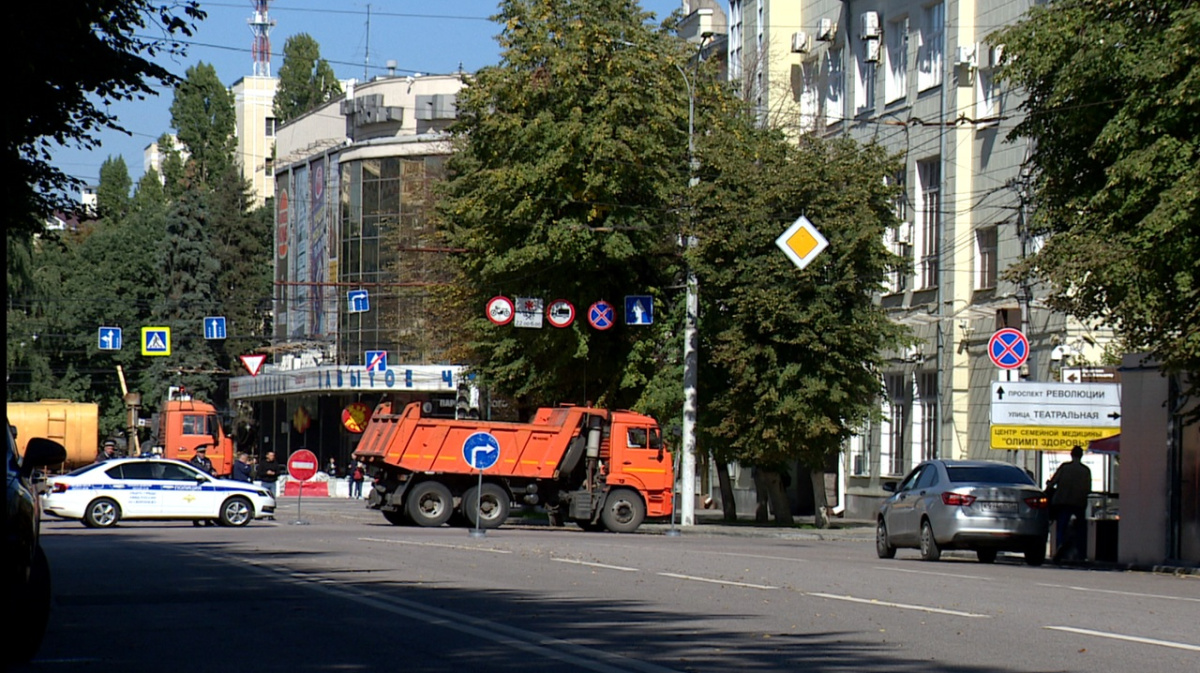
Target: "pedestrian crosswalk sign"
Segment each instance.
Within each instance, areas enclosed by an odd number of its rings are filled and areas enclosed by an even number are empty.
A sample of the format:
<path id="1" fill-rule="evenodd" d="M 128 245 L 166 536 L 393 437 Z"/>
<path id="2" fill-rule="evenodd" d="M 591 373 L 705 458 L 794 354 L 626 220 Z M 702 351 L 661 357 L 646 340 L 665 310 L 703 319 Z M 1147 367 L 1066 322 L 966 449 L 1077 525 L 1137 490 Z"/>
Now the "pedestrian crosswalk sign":
<path id="1" fill-rule="evenodd" d="M 141 330 L 141 354 L 145 356 L 169 356 L 171 353 L 170 340 L 170 327 L 143 327 Z"/>

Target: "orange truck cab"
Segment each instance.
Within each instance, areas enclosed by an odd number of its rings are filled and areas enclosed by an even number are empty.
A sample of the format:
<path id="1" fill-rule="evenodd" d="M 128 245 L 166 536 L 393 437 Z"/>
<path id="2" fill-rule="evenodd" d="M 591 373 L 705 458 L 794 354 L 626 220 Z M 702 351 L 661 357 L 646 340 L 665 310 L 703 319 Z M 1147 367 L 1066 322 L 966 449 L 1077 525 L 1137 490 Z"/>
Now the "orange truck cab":
<path id="1" fill-rule="evenodd" d="M 512 503 L 544 507 L 553 526 L 569 520 L 588 530 L 635 531 L 647 517 L 666 518 L 673 512 L 674 464 L 662 441 L 660 428 L 653 418 L 630 411 L 615 411 L 566 405 L 539 409 L 530 423 L 516 423 L 422 417 L 420 403 L 411 403 L 397 414 L 386 401 L 373 412 L 353 456 L 366 464 L 376 480 L 367 505 L 382 511 L 388 522 L 440 526 L 457 514 L 478 528 L 498 527 L 508 517 Z M 465 455 L 479 445 L 495 448 L 494 464 L 477 470 Z"/>
<path id="2" fill-rule="evenodd" d="M 217 476 L 231 475 L 234 458 L 234 442 L 225 433 L 215 406 L 208 403 L 187 399 L 173 399 L 166 402 L 157 417 L 157 444 L 161 446 L 165 457 L 188 461 L 194 457 L 199 446 L 204 446 Z"/>

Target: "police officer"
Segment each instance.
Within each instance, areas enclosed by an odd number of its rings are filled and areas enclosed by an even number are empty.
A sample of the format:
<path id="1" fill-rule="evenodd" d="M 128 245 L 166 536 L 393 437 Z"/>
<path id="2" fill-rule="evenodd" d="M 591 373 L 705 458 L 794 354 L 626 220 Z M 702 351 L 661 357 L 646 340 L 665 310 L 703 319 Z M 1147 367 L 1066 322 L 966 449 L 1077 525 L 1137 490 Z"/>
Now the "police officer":
<path id="1" fill-rule="evenodd" d="M 197 447 L 195 455 L 189 460 L 189 464 L 204 472 L 210 476 L 214 474 L 214 468 L 211 460 L 207 458 L 206 452 L 206 448 L 204 445 Z"/>
<path id="2" fill-rule="evenodd" d="M 116 453 L 116 442 L 112 439 L 108 439 L 104 441 L 101 453 L 97 454 L 96 462 L 102 462 L 113 459 L 118 457 Z"/>

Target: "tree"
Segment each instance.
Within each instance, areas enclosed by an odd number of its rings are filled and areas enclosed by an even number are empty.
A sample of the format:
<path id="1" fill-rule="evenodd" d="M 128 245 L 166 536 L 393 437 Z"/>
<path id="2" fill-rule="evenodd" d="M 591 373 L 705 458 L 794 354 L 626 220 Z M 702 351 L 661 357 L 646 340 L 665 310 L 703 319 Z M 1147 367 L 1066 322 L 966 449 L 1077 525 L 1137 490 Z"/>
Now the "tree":
<path id="1" fill-rule="evenodd" d="M 202 185 L 222 174 L 235 164 L 236 133 L 236 116 L 232 92 L 222 85 L 212 65 L 201 63 L 187 69 L 185 79 L 177 85 L 171 109 L 172 125 L 177 130 L 179 141 L 189 154 L 188 163 L 195 165 L 194 178 Z"/>
<path id="2" fill-rule="evenodd" d="M 647 294 L 669 303 L 678 265 L 677 218 L 669 211 L 684 183 L 686 114 L 679 104 L 683 87 L 673 64 L 682 61 L 680 45 L 665 33 L 647 26 L 648 16 L 631 0 L 509 0 L 499 7 L 501 64 L 481 69 L 458 96 L 458 119 L 451 129 L 456 146 L 439 209 L 450 246 L 466 251 L 456 257 L 461 300 L 469 317 L 463 338 L 469 345 L 472 366 L 493 392 L 514 398 L 521 409 L 567 401 L 629 407 L 637 401 L 658 363 L 647 355 L 659 341 L 659 330 L 618 325 L 607 331 L 593 330 L 585 321 L 588 307 L 601 298 L 621 307 L 624 295 Z M 580 316 L 569 328 L 536 330 L 492 325 L 482 313 L 488 298 L 498 295 L 570 300 Z"/>
<path id="3" fill-rule="evenodd" d="M 170 133 L 163 133 L 156 142 L 159 153 L 162 158 L 160 163 L 162 171 L 162 182 L 165 195 L 171 198 L 178 198 L 185 186 L 185 171 L 183 158 L 176 146 L 175 138 Z"/>
<path id="4" fill-rule="evenodd" d="M 119 156 L 115 158 L 109 156 L 100 168 L 100 181 L 97 191 L 97 210 L 96 215 L 101 218 L 116 219 L 124 217 L 128 212 L 131 205 L 130 189 L 132 184 L 124 158 Z"/>
<path id="5" fill-rule="evenodd" d="M 991 43 L 1005 45 L 1001 79 L 1024 89 L 1023 117 L 1009 137 L 1032 139 L 1033 202 L 1036 207 L 1028 232 L 1045 240 L 1040 251 L 1012 269 L 1010 277 L 1046 280 L 1051 290 L 1050 304 L 1083 319 L 1112 325 L 1129 348 L 1151 351 L 1168 371 L 1190 373 L 1193 393 L 1200 393 L 1200 226 L 1200 190 L 1200 80 L 1196 77 L 1195 46 L 1200 38 L 1200 6 L 1188 0 L 1121 2 L 1114 0 L 1077 0 L 1032 8 L 1027 18 L 988 37 Z"/>
<path id="6" fill-rule="evenodd" d="M 161 4 L 148 0 L 82 0 L 72 3 L 69 11 L 56 19 L 53 40 L 36 30 L 12 30 L 7 38 L 9 52 L 17 61 L 11 71 L 10 90 L 21 93 L 7 101 L 8 118 L 21 121 L 6 124 L 3 172 L 5 176 L 6 232 L 41 232 L 45 216 L 56 210 L 72 212 L 75 202 L 67 194 L 78 189 L 83 183 L 50 164 L 54 148 L 62 146 L 97 147 L 97 130 L 107 128 L 128 132 L 108 109 L 111 104 L 156 95 L 155 85 L 173 85 L 177 77 L 151 60 L 161 55 L 183 55 L 184 47 L 176 38 L 191 36 L 197 22 L 206 17 L 196 0 Z M 10 2 L 6 7 L 7 26 L 34 26 L 46 21 L 46 7 L 35 4 Z M 150 33 L 160 34 L 157 38 L 142 37 Z"/>
<path id="7" fill-rule="evenodd" d="M 343 92 L 330 64 L 320 56 L 319 44 L 308 34 L 300 33 L 287 38 L 283 53 L 283 63 L 279 71 L 279 82 L 274 100 L 274 112 L 279 123 L 283 124 L 315 108 Z"/>

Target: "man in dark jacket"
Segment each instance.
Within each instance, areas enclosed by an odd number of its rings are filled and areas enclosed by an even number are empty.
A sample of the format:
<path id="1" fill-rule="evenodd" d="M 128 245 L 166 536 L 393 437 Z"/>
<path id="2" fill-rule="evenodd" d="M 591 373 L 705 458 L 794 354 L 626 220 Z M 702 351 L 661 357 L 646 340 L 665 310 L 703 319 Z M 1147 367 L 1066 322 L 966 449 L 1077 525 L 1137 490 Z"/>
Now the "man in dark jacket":
<path id="1" fill-rule="evenodd" d="M 189 460 L 189 464 L 207 474 L 212 476 L 214 472 L 214 468 L 211 460 L 207 458 L 206 452 L 206 448 L 204 445 L 197 447 L 195 455 Z M 202 523 L 208 526 L 214 526 L 215 524 L 210 518 Z M 198 520 L 193 520 L 193 526 L 200 526 L 201 522 Z"/>
<path id="2" fill-rule="evenodd" d="M 233 465 L 232 474 L 232 479 L 236 481 L 251 483 L 252 481 L 251 467 L 248 454 L 244 452 L 239 452 Z"/>
<path id="3" fill-rule="evenodd" d="M 1074 551 L 1081 559 L 1086 553 L 1086 530 L 1084 520 L 1088 496 L 1091 490 L 1092 480 L 1091 470 L 1082 462 L 1083 448 L 1077 444 L 1071 451 L 1071 460 L 1061 465 L 1047 483 L 1055 489 L 1050 503 L 1051 509 L 1055 514 L 1056 526 L 1056 550 L 1054 556 L 1055 561 L 1061 561 Z"/>

